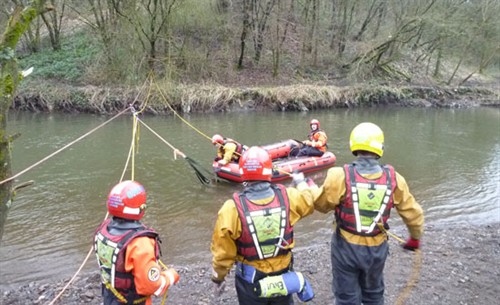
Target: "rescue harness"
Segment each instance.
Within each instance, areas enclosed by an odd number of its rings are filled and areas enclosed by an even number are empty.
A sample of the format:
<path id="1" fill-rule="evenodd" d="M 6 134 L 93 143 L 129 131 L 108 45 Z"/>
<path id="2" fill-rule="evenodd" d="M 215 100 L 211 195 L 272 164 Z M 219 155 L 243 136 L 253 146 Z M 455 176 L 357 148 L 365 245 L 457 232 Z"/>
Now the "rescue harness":
<path id="1" fill-rule="evenodd" d="M 285 186 L 279 185 L 271 185 L 275 195 L 272 201 L 264 205 L 255 204 L 248 200 L 244 192 L 240 193 L 235 193 L 233 196 L 238 212 L 242 227 L 242 232 L 240 237 L 237 241 L 237 252 L 249 261 L 274 257 L 288 253 L 290 250 L 289 246 L 293 241 L 293 229 L 290 224 L 289 215 L 290 206 Z"/>
<path id="2" fill-rule="evenodd" d="M 367 179 L 360 175 L 352 164 L 348 164 L 344 166 L 346 178 L 346 194 L 344 202 L 337 207 L 335 214 L 338 227 L 351 233 L 363 236 L 375 236 L 381 233 L 378 224 L 386 225 L 390 215 L 390 211 L 394 204 L 392 195 L 396 187 L 395 172 L 393 167 L 389 165 L 382 166 L 383 174 L 377 179 Z"/>
<path id="3" fill-rule="evenodd" d="M 149 297 L 140 295 L 136 293 L 133 275 L 125 270 L 125 250 L 129 243 L 135 238 L 145 236 L 156 239 L 155 256 L 158 260 L 161 251 L 159 245 L 160 241 L 157 232 L 142 225 L 140 227 L 131 229 L 124 229 L 122 234 L 118 235 L 112 235 L 107 228 L 113 219 L 108 219 L 101 224 L 94 239 L 94 247 L 97 259 L 101 272 L 101 278 L 104 286 L 113 293 L 120 302 L 128 304 L 141 304 Z"/>

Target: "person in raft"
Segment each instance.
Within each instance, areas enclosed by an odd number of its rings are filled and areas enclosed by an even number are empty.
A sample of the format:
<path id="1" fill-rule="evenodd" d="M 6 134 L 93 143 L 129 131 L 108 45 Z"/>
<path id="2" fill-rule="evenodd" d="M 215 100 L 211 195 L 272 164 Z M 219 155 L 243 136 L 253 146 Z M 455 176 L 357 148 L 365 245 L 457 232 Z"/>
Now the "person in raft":
<path id="1" fill-rule="evenodd" d="M 231 199 L 227 200 L 219 210 L 212 237 L 211 247 L 212 259 L 212 269 L 211 279 L 214 284 L 214 294 L 219 297 L 225 286 L 225 278 L 235 263 L 235 286 L 239 305 L 288 305 L 293 304 L 294 292 L 303 301 L 310 301 L 314 295 L 312 288 L 302 273 L 293 271 L 292 250 L 295 244 L 293 237 L 294 226 L 299 220 L 313 213 L 314 195 L 318 188 L 311 179 L 305 180 L 303 173 L 291 174 L 296 188 L 271 183 L 272 169 L 272 161 L 267 151 L 260 147 L 255 146 L 248 149 L 241 158 L 239 163 L 245 187 L 243 191 L 234 193 Z"/>
<path id="2" fill-rule="evenodd" d="M 310 132 L 308 136 L 308 140 L 302 142 L 303 146 L 299 149 L 298 147 L 292 150 L 290 154 L 292 156 L 322 156 L 326 152 L 327 148 L 327 136 L 325 132 L 320 129 L 320 122 L 316 119 L 312 119 L 310 122 Z"/>
<path id="3" fill-rule="evenodd" d="M 144 215 L 146 207 L 146 192 L 143 186 L 137 182 L 128 180 L 120 183 L 113 187 L 108 196 L 107 203 L 107 210 L 112 217 L 105 220 L 97 229 L 94 240 L 94 247 L 101 274 L 103 305 L 135 304 L 152 305 L 152 295 L 159 296 L 166 294 L 169 287 L 177 283 L 180 277 L 174 269 L 163 270 L 159 258 L 160 253 L 158 233 L 142 224 L 140 221 Z"/>
<path id="4" fill-rule="evenodd" d="M 423 210 L 410 192 L 406 180 L 390 165 L 383 165 L 378 162 L 384 152 L 384 134 L 378 126 L 372 123 L 365 122 L 355 126 L 350 135 L 350 150 L 356 157 L 355 161 L 342 167 L 336 167 L 329 169 L 323 185 L 319 189 L 319 195 L 314 204 L 316 210 L 324 213 L 335 211 L 335 226 L 331 244 L 331 257 L 333 281 L 332 287 L 335 297 L 335 304 L 340 305 L 384 304 L 384 287 L 383 271 L 389 251 L 387 230 L 390 211 L 394 207 L 406 225 L 410 236 L 403 247 L 413 251 L 419 248 L 423 231 L 424 219 Z"/>
<path id="5" fill-rule="evenodd" d="M 212 144 L 217 146 L 217 157 L 214 159 L 221 165 L 225 165 L 231 162 L 239 163 L 238 162 L 241 156 L 248 147 L 245 145 L 243 145 L 234 140 L 229 138 L 225 138 L 218 134 L 214 134 L 212 138 Z"/>

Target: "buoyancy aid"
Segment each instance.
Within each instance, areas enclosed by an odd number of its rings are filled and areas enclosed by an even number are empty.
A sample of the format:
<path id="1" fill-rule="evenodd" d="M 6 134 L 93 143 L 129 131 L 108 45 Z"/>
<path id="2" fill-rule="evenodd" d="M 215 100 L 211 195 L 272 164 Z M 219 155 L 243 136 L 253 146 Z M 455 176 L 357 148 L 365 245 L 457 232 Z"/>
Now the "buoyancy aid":
<path id="1" fill-rule="evenodd" d="M 240 237 L 237 241 L 237 253 L 249 261 L 274 257 L 288 253 L 291 250 L 285 247 L 293 242 L 293 228 L 290 224 L 289 214 L 290 210 L 290 205 L 285 186 L 279 185 L 270 185 L 276 195 L 270 203 L 263 205 L 254 204 L 246 198 L 245 192 L 233 194 L 233 200 L 235 201 L 242 227 L 242 232 Z"/>
<path id="2" fill-rule="evenodd" d="M 327 152 L 326 151 L 328 147 L 327 142 L 327 138 L 326 133 L 321 129 L 317 129 L 319 130 L 312 130 L 308 135 L 308 140 L 311 141 L 317 141 L 317 139 L 315 137 L 316 134 L 321 132 L 325 137 L 325 141 L 321 147 L 315 147 L 318 149 L 323 152 Z"/>
<path id="3" fill-rule="evenodd" d="M 236 161 L 237 161 L 243 153 L 243 145 L 239 143 L 232 139 L 228 138 L 224 138 L 224 145 L 228 143 L 232 143 L 236 145 L 236 149 L 234 154 L 233 152 L 232 159 Z"/>
<path id="4" fill-rule="evenodd" d="M 148 228 L 142 224 L 136 228 L 120 230 L 120 235 L 112 235 L 108 227 L 113 219 L 106 219 L 97 230 L 94 240 L 94 247 L 101 272 L 101 279 L 103 283 L 120 293 L 129 302 L 136 300 L 140 298 L 145 297 L 136 293 L 133 275 L 125 270 L 125 257 L 127 245 L 135 238 L 145 236 L 156 239 L 155 248 L 155 257 L 158 259 L 161 253 L 159 244 L 160 242 L 157 232 Z"/>
<path id="5" fill-rule="evenodd" d="M 394 168 L 389 165 L 382 166 L 383 174 L 377 179 L 367 179 L 360 175 L 352 164 L 346 164 L 344 167 L 346 186 L 346 192 L 344 201 L 336 208 L 335 214 L 338 225 L 337 227 L 357 235 L 368 236 L 376 236 L 381 232 L 378 224 L 382 224 L 385 226 L 390 216 L 390 211 L 393 206 L 393 194 L 396 187 L 396 178 Z"/>

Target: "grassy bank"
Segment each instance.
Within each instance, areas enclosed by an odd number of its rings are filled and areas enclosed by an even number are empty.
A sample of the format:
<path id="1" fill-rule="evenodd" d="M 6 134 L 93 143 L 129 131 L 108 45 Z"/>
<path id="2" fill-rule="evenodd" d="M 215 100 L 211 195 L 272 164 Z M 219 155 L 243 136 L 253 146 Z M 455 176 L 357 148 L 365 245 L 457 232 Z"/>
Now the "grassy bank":
<path id="1" fill-rule="evenodd" d="M 296 85 L 269 87 L 257 87 L 247 88 L 216 85 L 178 85 L 155 83 L 139 87 L 112 87 L 53 85 L 42 83 L 24 88 L 16 98 L 12 108 L 16 110 L 40 112 L 76 112 L 106 114 L 116 113 L 131 105 L 149 114 L 166 115 L 174 110 L 181 113 L 202 112 L 221 112 L 270 110 L 275 111 L 306 111 L 316 109 L 363 107 L 370 107 L 382 105 L 422 107 L 453 107 L 500 106 L 499 94 L 494 89 L 483 87 L 463 87 L 459 88 L 409 85 L 403 86 L 386 86 L 380 85 L 339 87 L 331 85 Z"/>

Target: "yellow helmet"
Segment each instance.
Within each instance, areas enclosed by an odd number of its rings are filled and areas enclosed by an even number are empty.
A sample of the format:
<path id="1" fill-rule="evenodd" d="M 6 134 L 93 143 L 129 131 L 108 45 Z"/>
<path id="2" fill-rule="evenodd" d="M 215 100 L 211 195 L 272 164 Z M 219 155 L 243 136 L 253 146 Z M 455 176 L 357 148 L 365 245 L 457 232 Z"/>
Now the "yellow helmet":
<path id="1" fill-rule="evenodd" d="M 384 149 L 384 135 L 382 130 L 376 125 L 368 122 L 364 122 L 357 125 L 352 131 L 350 135 L 350 149 L 352 153 L 356 155 L 355 151 L 359 151 L 361 150 L 371 152 L 381 157 L 382 157 Z"/>

